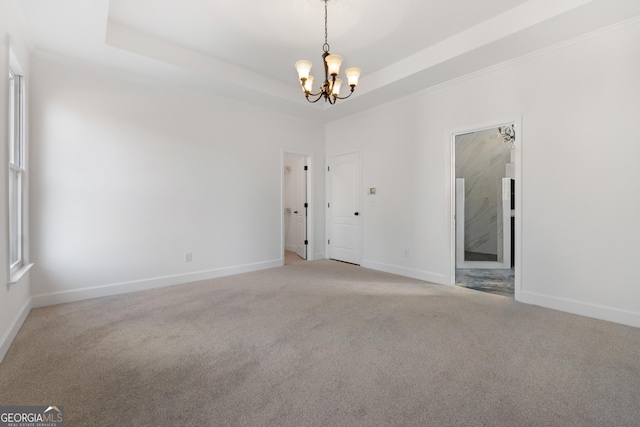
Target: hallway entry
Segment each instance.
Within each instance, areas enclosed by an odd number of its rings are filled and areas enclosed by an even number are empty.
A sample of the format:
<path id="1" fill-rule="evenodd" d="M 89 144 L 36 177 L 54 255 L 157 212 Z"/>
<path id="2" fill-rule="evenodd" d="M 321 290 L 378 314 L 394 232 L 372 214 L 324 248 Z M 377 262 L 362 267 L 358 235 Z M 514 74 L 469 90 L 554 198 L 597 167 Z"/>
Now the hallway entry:
<path id="1" fill-rule="evenodd" d="M 285 262 L 295 259 L 290 255 L 295 254 L 299 259 L 304 260 L 308 259 L 308 248 L 309 244 L 308 233 L 308 215 L 309 211 L 308 196 L 308 176 L 309 168 L 307 156 L 303 155 L 284 152 L 284 159 L 283 182 L 283 213 L 284 223 L 283 230 L 284 234 L 283 238 L 285 255 Z"/>
<path id="2" fill-rule="evenodd" d="M 510 297 L 514 297 L 515 273 L 514 263 L 515 233 L 515 123 L 507 124 L 454 135 L 453 141 L 454 165 L 454 184 L 455 262 L 455 285 Z"/>

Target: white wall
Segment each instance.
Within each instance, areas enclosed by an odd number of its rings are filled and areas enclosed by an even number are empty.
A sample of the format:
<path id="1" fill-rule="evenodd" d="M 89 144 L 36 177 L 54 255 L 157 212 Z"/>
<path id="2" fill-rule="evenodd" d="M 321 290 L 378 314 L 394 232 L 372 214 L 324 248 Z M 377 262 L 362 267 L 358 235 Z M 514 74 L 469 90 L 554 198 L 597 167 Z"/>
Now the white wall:
<path id="1" fill-rule="evenodd" d="M 399 102 L 327 126 L 327 157 L 359 149 L 363 154 L 363 188 L 378 187 L 376 206 L 369 205 L 363 193 L 363 265 L 447 284 L 451 284 L 451 191 L 451 134 L 522 119 L 516 154 L 521 157 L 521 264 L 517 266 L 521 286 L 516 295 L 522 301 L 629 324 L 640 327 L 640 288 L 635 263 L 639 254 L 636 242 L 640 240 L 640 222 L 636 220 L 640 205 L 640 131 L 635 125 L 640 112 L 640 21 L 617 27 Z M 402 256 L 409 249 L 409 257 Z"/>
<path id="2" fill-rule="evenodd" d="M 30 310 L 30 272 L 23 276 L 17 284 L 7 285 L 9 280 L 8 213 L 8 198 L 7 194 L 8 186 L 8 160 L 7 156 L 8 138 L 8 82 L 9 54 L 10 48 L 19 62 L 26 81 L 28 92 L 30 75 L 28 53 L 20 26 L 20 17 L 15 14 L 15 3 L 9 2 L 0 2 L 0 68 L 3 72 L 0 87 L 0 147 L 0 161 L 2 173 L 0 175 L 0 198 L 3 207 L 0 211 L 0 251 L 0 277 L 2 282 L 0 286 L 0 361 L 2 360 L 15 336 Z"/>
<path id="3" fill-rule="evenodd" d="M 100 69 L 66 64 L 44 56 L 36 56 L 31 60 L 33 69 L 31 122 L 32 134 L 32 253 L 35 264 L 32 281 L 34 306 L 176 283 L 282 265 L 282 149 L 292 149 L 310 153 L 317 159 L 315 196 L 316 236 L 324 236 L 323 186 L 324 138 L 323 126 L 210 96 L 182 92 Z M 323 240 L 318 238 L 314 250 L 320 254 L 324 251 Z M 185 263 L 185 253 L 192 253 L 193 262 Z"/>

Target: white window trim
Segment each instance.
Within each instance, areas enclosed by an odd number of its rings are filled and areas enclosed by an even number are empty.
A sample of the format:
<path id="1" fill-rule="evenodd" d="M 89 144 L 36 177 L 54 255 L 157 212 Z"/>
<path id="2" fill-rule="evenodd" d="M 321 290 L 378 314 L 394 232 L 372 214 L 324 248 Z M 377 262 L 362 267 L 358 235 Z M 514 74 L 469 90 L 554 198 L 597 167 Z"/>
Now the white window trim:
<path id="1" fill-rule="evenodd" d="M 24 264 L 18 269 L 10 274 L 10 279 L 9 277 L 8 285 L 13 285 L 19 282 L 26 273 L 32 268 L 34 264 L 32 263 L 27 263 L 29 264 Z"/>
<path id="2" fill-rule="evenodd" d="M 20 260 L 13 265 L 9 266 L 7 285 L 12 285 L 18 283 L 32 267 L 34 263 L 29 263 L 29 256 L 28 237 L 29 233 L 28 220 L 28 124 L 27 88 L 24 82 L 25 74 L 12 48 L 9 48 L 9 67 L 14 76 L 20 76 L 21 91 L 21 135 L 22 145 L 21 162 L 17 165 L 13 164 L 11 158 L 7 159 L 8 168 L 6 173 L 9 174 L 11 170 L 20 171 L 21 180 L 20 191 L 20 227 L 21 231 L 20 246 Z M 13 145 L 13 140 L 7 142 Z M 9 242 L 6 248 L 9 249 Z M 10 193 L 6 195 L 10 198 Z M 9 202 L 7 198 L 7 207 Z"/>

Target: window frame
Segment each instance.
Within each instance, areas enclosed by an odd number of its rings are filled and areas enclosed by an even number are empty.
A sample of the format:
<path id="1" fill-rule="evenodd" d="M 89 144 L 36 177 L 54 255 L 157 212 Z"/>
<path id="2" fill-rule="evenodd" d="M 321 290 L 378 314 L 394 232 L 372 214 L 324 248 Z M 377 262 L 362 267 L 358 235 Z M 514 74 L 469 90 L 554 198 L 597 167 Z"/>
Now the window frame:
<path id="1" fill-rule="evenodd" d="M 27 128 L 26 87 L 24 74 L 12 51 L 10 51 L 10 60 L 8 74 L 9 103 L 8 116 L 8 160 L 7 177 L 8 183 L 7 204 L 9 240 L 8 245 L 9 253 L 9 284 L 17 283 L 32 266 L 28 261 L 27 185 L 28 176 L 27 167 Z"/>

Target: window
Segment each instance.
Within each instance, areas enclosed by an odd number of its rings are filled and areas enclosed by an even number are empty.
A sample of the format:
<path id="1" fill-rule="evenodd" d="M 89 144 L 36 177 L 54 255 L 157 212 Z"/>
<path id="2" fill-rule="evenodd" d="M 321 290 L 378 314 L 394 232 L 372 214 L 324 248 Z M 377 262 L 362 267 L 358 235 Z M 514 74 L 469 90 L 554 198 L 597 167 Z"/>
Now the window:
<path id="1" fill-rule="evenodd" d="M 8 202 L 9 210 L 10 271 L 13 280 L 15 274 L 25 266 L 24 253 L 24 238 L 25 234 L 24 223 L 24 185 L 26 172 L 25 167 L 25 127 L 24 84 L 23 77 L 16 73 L 10 67 L 9 72 L 9 118 L 8 122 L 9 132 L 9 198 Z"/>

